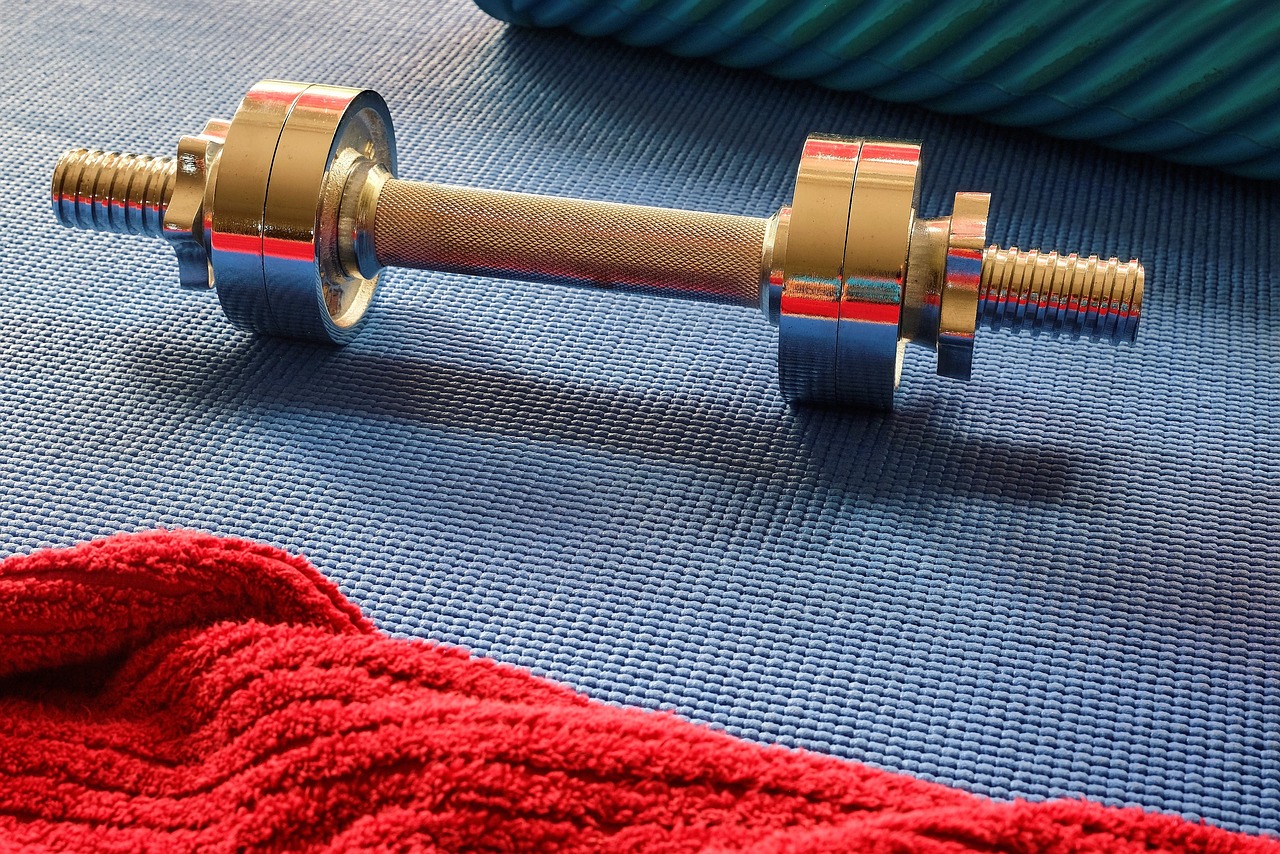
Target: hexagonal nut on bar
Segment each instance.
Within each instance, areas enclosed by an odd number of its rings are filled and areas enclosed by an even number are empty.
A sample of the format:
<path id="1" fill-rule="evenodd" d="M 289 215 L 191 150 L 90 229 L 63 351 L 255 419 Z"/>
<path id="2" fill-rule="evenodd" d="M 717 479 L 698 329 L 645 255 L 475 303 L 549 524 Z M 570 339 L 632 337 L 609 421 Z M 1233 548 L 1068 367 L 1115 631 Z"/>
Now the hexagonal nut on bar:
<path id="1" fill-rule="evenodd" d="M 206 212 L 211 213 L 218 161 L 230 124 L 226 120 L 210 119 L 200 134 L 184 136 L 179 139 L 173 191 L 163 217 L 163 235 L 169 242 L 177 257 L 181 286 L 194 289 L 209 289 L 215 285 L 209 250 L 209 229 L 206 223 Z"/>

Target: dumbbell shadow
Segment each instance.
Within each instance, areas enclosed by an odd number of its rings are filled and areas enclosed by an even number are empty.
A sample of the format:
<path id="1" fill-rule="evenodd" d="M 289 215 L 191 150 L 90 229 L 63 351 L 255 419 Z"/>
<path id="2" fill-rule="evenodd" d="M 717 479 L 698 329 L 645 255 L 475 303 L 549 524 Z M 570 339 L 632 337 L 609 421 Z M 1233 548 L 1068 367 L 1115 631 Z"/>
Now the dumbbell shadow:
<path id="1" fill-rule="evenodd" d="M 504 368 L 481 368 L 445 361 L 256 337 L 246 339 L 198 374 L 192 367 L 197 361 L 168 353 L 181 343 L 158 344 L 154 356 L 138 363 L 149 366 L 147 381 L 228 411 L 280 409 L 358 416 L 469 433 L 479 442 L 554 443 L 580 448 L 584 454 L 624 454 L 646 462 L 682 466 L 751 483 L 814 483 L 850 499 L 899 495 L 926 498 L 968 495 L 1042 503 L 1061 500 L 1085 460 L 1066 445 L 1050 450 L 1005 436 L 977 436 L 954 427 L 944 415 L 928 407 L 905 406 L 897 413 L 854 413 L 787 407 L 769 386 L 754 394 L 719 395 L 620 387 L 608 381 L 550 376 Z M 365 445 L 364 464 L 402 465 L 398 448 Z M 418 441 L 431 442 L 434 431 L 418 434 Z"/>

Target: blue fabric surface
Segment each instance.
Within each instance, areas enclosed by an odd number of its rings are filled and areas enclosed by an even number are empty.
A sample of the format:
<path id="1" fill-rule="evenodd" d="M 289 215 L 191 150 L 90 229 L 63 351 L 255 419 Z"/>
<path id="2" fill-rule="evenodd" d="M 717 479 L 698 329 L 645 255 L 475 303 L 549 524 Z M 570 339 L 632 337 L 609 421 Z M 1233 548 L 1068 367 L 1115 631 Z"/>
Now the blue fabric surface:
<path id="1" fill-rule="evenodd" d="M 1002 798 L 1074 795 L 1165 810 L 1248 831 L 1280 832 L 1280 331 L 1276 188 L 1248 181 L 559 33 L 510 30 L 463 1 L 328 3 L 18 1 L 0 9 L 0 272 L 0 493 L 3 554 L 162 524 L 246 536 L 304 552 L 388 631 L 446 641 L 545 673 L 607 701 L 670 709 L 753 739 L 810 747 Z M 226 324 L 213 295 L 180 292 L 170 250 L 160 242 L 62 230 L 47 209 L 48 176 L 59 151 L 86 144 L 165 153 L 211 115 L 227 116 L 248 86 L 264 76 L 372 86 L 385 93 L 397 122 L 403 177 L 764 215 L 786 200 L 802 137 L 810 130 L 926 139 L 923 211 L 942 211 L 958 188 L 993 191 L 993 241 L 1141 257 L 1149 266 L 1140 343 L 1127 349 L 987 333 L 978 343 L 975 381 L 966 386 L 935 378 L 923 353 L 912 353 L 894 416 L 788 412 L 775 389 L 774 332 L 752 311 L 427 273 L 391 272 L 369 330 L 346 350 L 249 337 Z"/>

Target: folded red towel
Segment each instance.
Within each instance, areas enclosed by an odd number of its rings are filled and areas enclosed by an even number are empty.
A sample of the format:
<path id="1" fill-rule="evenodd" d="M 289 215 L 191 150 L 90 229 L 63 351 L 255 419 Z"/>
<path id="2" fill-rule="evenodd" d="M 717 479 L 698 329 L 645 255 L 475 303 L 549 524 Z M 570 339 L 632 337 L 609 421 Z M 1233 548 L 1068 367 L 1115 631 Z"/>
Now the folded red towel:
<path id="1" fill-rule="evenodd" d="M 441 646 L 386 638 L 304 560 L 265 546 L 189 533 L 152 532 L 8 559 L 0 565 L 0 850 L 235 850 L 250 847 L 335 850 L 774 851 L 1163 850 L 1280 852 L 1280 843 L 1159 815 L 1078 801 L 996 803 L 949 788 L 802 751 L 758 746 L 660 714 L 603 706 L 543 679 Z"/>

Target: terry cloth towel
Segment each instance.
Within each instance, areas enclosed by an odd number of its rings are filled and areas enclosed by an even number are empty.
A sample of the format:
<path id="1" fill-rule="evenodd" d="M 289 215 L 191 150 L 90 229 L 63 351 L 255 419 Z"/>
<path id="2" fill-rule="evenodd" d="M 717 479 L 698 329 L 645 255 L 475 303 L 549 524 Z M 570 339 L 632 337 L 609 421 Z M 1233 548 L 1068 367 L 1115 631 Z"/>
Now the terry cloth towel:
<path id="1" fill-rule="evenodd" d="M 1280 851 L 1280 843 L 1160 815 L 1078 801 L 997 803 L 939 785 L 799 750 L 754 745 L 662 714 L 604 706 L 544 679 L 451 648 L 383 636 L 305 560 L 262 545 L 191 533 L 151 532 L 7 559 L 0 566 L 0 850 L 227 851 L 251 848 L 302 850 L 703 851 Z"/>

